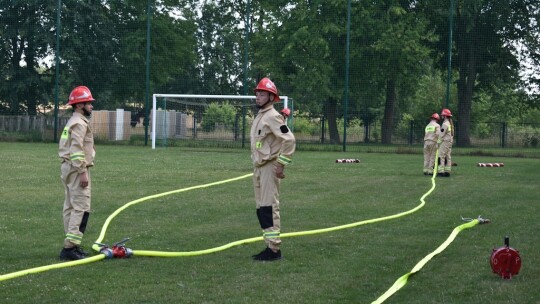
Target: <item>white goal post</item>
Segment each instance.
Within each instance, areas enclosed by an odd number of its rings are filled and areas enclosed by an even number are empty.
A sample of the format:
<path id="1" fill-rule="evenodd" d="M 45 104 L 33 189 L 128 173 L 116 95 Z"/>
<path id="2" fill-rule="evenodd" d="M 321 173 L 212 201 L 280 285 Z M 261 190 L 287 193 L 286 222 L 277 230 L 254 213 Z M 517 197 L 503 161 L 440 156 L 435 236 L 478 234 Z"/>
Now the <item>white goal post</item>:
<path id="1" fill-rule="evenodd" d="M 153 94 L 152 106 L 151 123 L 151 129 L 152 149 L 156 149 L 156 138 L 157 124 L 156 126 L 158 108 L 157 110 L 157 98 L 165 98 L 188 99 L 204 99 L 211 100 L 224 99 L 247 100 L 255 100 L 256 97 L 252 95 L 209 95 L 187 94 Z M 283 103 L 284 108 L 288 108 L 288 96 L 280 96 L 280 99 Z"/>

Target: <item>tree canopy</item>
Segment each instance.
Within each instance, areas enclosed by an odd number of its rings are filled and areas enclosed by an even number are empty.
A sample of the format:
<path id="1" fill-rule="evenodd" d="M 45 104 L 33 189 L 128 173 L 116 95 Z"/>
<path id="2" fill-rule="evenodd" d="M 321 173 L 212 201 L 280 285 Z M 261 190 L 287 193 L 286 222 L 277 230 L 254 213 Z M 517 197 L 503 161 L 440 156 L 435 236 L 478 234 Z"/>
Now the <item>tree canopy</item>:
<path id="1" fill-rule="evenodd" d="M 449 29 L 450 3 L 445 0 L 409 0 L 351 1 L 350 30 L 347 34 L 347 0 L 270 1 L 180 0 L 79 1 L 64 0 L 60 9 L 60 29 L 56 23 L 57 1 L 24 1 L 0 0 L 0 66 L 2 78 L 0 85 L 0 114 L 35 115 L 54 104 L 55 60 L 59 55 L 60 104 L 64 103 L 72 86 L 87 85 L 99 101 L 97 108 L 111 109 L 145 104 L 147 63 L 150 72 L 150 93 L 250 94 L 260 77 L 271 77 L 280 90 L 295 100 L 295 111 L 314 117 L 324 117 L 328 122 L 331 142 L 341 142 L 339 124 L 344 118 L 345 92 L 349 93 L 347 119 L 358 119 L 365 125 L 380 125 L 381 143 L 391 143 L 393 132 L 405 116 L 422 120 L 445 107 L 445 83 L 449 82 L 451 91 L 448 105 L 456 116 L 458 145 L 470 145 L 471 121 L 517 121 L 532 118 L 540 106 L 540 4 L 533 0 L 454 0 L 453 27 Z M 451 79 L 447 79 L 448 60 L 448 37 L 452 32 L 451 59 Z M 147 33 L 150 38 L 150 56 L 147 62 Z M 349 71 L 345 63 L 349 44 Z M 55 44 L 58 29 L 60 45 Z M 345 88 L 347 74 L 349 87 Z"/>

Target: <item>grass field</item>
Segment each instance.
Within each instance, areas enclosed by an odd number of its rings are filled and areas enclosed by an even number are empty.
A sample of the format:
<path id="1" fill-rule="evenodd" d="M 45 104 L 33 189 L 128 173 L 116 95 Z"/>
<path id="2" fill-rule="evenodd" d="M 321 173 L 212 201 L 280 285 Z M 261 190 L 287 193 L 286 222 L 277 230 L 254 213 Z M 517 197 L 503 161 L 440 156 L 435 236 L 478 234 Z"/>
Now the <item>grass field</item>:
<path id="1" fill-rule="evenodd" d="M 386 303 L 540 303 L 540 159 L 475 156 L 455 156 L 457 165 L 451 178 L 436 178 L 436 188 L 419 211 L 401 218 L 328 233 L 282 239 L 284 260 L 270 263 L 253 262 L 250 257 L 265 247 L 262 242 L 243 245 L 212 254 L 189 257 L 165 258 L 136 256 L 129 259 L 114 259 L 27 275 L 0 282 L 0 303 L 371 303 L 386 291 L 394 282 L 445 241 L 455 227 L 462 224 L 461 218 L 482 216 L 491 219 L 492 224 L 476 226 L 460 233 L 445 251 L 435 257 Z M 431 180 L 422 174 L 422 155 L 298 151 L 281 187 L 282 233 L 331 227 L 391 215 L 412 209 L 420 204 L 420 197 L 431 188 Z M 243 239 L 260 236 L 260 229 L 256 220 L 251 178 L 235 182 L 166 196 L 132 206 L 116 216 L 109 226 L 104 241 L 110 244 L 131 236 L 127 246 L 135 250 L 186 251 L 212 248 Z M 63 195 L 55 144 L 0 143 L 0 275 L 60 262 L 57 258 L 64 240 L 61 213 Z M 83 246 L 88 249 L 98 237 L 105 221 L 114 211 L 135 199 L 164 192 L 223 180 L 252 173 L 249 150 L 202 150 L 175 148 L 152 150 L 147 147 L 113 146 L 98 146 L 96 167 L 92 170 L 93 208 Z M 503 280 L 491 272 L 489 260 L 493 248 L 502 246 L 505 234 L 510 237 L 510 245 L 519 250 L 523 261 L 520 274 L 509 280 Z M 478 168 L 477 162 L 505 162 L 504 168 Z M 336 158 L 360 158 L 360 164 L 335 164 Z"/>

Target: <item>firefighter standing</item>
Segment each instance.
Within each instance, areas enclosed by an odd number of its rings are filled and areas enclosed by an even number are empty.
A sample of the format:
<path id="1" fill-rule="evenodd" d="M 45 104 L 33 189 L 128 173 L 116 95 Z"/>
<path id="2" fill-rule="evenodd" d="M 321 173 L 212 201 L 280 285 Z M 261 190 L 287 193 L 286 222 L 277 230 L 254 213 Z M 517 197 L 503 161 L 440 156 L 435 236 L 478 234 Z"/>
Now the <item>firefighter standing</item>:
<path id="1" fill-rule="evenodd" d="M 437 143 L 440 132 L 440 125 L 437 123 L 440 119 L 439 114 L 435 113 L 430 117 L 430 123 L 425 127 L 424 146 L 424 164 L 423 171 L 424 175 L 432 175 L 434 170 L 435 158 L 438 145 Z"/>
<path id="2" fill-rule="evenodd" d="M 251 157 L 254 167 L 253 179 L 256 205 L 256 212 L 260 225 L 263 230 L 263 237 L 267 247 L 258 254 L 252 256 L 254 260 L 263 261 L 271 261 L 281 259 L 280 216 L 279 188 L 281 179 L 285 178 L 284 167 L 291 163 L 291 158 L 295 150 L 295 138 L 285 123 L 284 116 L 274 109 L 273 103 L 280 100 L 276 86 L 269 78 L 263 78 L 255 88 L 256 100 L 256 105 L 259 111 L 253 122 L 250 133 L 251 145 Z"/>
<path id="3" fill-rule="evenodd" d="M 452 166 L 451 157 L 451 153 L 453 141 L 454 133 L 454 126 L 452 120 L 452 112 L 448 109 L 443 109 L 441 114 L 443 121 L 440 132 L 438 143 L 440 144 L 439 151 L 439 164 L 437 172 L 439 176 L 450 176 Z"/>
<path id="4" fill-rule="evenodd" d="M 91 203 L 91 182 L 89 170 L 94 164 L 95 151 L 93 134 L 89 122 L 93 107 L 92 103 L 94 99 L 89 89 L 84 86 L 78 86 L 70 92 L 68 104 L 73 106 L 73 114 L 63 130 L 59 144 L 59 156 L 62 162 L 61 167 L 61 177 L 65 190 L 65 197 L 63 209 L 63 219 L 65 236 L 63 249 L 60 254 L 60 260 L 77 260 L 85 258 L 86 254 L 80 246 L 88 221 Z"/>

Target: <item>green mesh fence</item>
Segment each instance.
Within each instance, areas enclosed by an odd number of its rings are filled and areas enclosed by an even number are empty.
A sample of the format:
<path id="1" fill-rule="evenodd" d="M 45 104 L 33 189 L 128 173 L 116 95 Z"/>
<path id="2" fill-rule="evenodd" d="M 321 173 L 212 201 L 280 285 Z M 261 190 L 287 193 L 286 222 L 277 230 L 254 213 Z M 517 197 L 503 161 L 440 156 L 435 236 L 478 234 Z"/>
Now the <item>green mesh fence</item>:
<path id="1" fill-rule="evenodd" d="M 252 95 L 259 78 L 268 77 L 275 82 L 281 94 L 294 99 L 293 117 L 290 122 L 299 142 L 298 149 L 358 150 L 386 151 L 389 147 L 407 146 L 421 149 L 424 127 L 430 115 L 448 107 L 454 114 L 457 147 L 516 149 L 525 153 L 538 150 L 540 134 L 539 70 L 540 64 L 540 3 L 531 0 L 417 1 L 280 1 L 273 0 L 251 1 L 157 1 L 0 0 L 0 140 L 56 141 L 70 110 L 66 105 L 69 92 L 77 85 L 87 85 L 96 99 L 94 123 L 98 140 L 150 145 L 152 130 L 152 94 Z M 199 110 L 182 137 L 164 138 L 160 145 L 244 146 L 243 134 L 249 131 L 243 121 L 253 112 L 248 104 L 235 110 L 231 121 L 230 112 L 214 109 L 212 115 Z M 178 115 L 191 115 L 188 109 Z"/>

